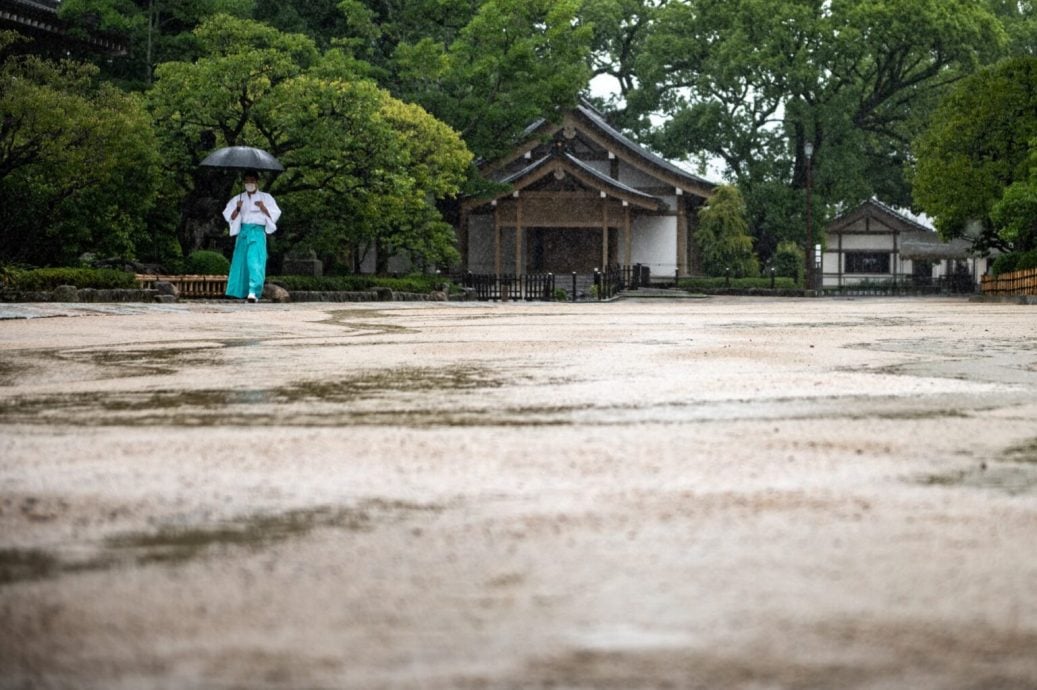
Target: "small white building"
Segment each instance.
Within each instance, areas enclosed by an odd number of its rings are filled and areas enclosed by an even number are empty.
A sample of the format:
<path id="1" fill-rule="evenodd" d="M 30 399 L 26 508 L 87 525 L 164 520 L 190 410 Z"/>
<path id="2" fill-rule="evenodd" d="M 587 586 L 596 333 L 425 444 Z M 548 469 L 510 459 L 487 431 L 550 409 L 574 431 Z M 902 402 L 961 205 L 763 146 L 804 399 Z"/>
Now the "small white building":
<path id="1" fill-rule="evenodd" d="M 965 239 L 943 240 L 924 217 L 914 217 L 871 198 L 859 206 L 835 217 L 825 227 L 821 271 L 823 288 L 849 287 L 866 283 L 888 283 L 914 288 L 943 287 L 965 291 L 974 289 L 987 269 L 988 259 L 976 255 L 971 248 L 971 242 Z"/>

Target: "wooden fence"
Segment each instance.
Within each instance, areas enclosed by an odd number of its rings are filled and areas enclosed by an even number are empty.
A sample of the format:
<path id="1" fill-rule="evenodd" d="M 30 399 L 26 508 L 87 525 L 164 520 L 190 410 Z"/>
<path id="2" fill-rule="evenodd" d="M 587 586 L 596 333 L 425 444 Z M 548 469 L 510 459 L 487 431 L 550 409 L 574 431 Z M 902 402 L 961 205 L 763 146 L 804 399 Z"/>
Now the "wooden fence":
<path id="1" fill-rule="evenodd" d="M 1002 274 L 997 276 L 983 275 L 981 279 L 981 290 L 984 295 L 1003 296 L 1037 296 L 1037 269 L 1026 269 Z"/>
<path id="2" fill-rule="evenodd" d="M 219 298 L 225 296 L 228 277 L 224 275 L 174 275 L 136 274 L 135 278 L 142 289 L 153 289 L 155 283 L 160 281 L 172 283 L 179 291 L 180 297 L 191 298 Z"/>

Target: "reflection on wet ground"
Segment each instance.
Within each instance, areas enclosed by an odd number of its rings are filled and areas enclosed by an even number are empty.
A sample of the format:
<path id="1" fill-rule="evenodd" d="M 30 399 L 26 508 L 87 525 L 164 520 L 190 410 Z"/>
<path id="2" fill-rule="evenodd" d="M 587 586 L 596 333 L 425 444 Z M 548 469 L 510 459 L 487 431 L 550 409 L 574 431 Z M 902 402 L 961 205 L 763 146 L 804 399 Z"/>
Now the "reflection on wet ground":
<path id="1" fill-rule="evenodd" d="M 356 375 L 333 380 L 299 382 L 272 388 L 127 391 L 22 395 L 0 401 L 0 423 L 68 424 L 93 426 L 126 425 L 132 426 L 163 425 L 205 426 L 266 424 L 273 420 L 280 424 L 290 425 L 359 423 L 354 417 L 365 413 L 350 406 L 361 401 L 381 401 L 395 395 L 426 395 L 434 403 L 434 395 L 447 391 L 466 391 L 495 388 L 503 384 L 498 374 L 476 365 L 443 368 L 402 368 L 362 372 Z M 381 409 L 378 416 L 394 419 L 406 410 Z M 307 410 L 293 411 L 294 404 L 305 404 Z"/>
<path id="2" fill-rule="evenodd" d="M 186 562 L 226 548 L 265 549 L 287 540 L 304 537 L 317 530 L 371 531 L 379 526 L 418 517 L 424 520 L 444 510 L 444 506 L 378 498 L 362 500 L 354 506 L 327 506 L 245 516 L 212 524 L 192 525 L 165 525 L 156 530 L 117 534 L 104 540 L 98 553 L 86 559 L 63 557 L 54 552 L 34 548 L 28 549 L 10 548 L 0 549 L 0 586 L 18 582 L 44 579 L 67 574 L 154 563 L 174 564 Z"/>
<path id="3" fill-rule="evenodd" d="M 922 485 L 949 487 L 960 487 L 995 490 L 1012 495 L 1026 494 L 1037 490 L 1037 438 L 1027 442 L 1006 447 L 1000 455 L 990 461 L 942 473 L 925 475 L 918 480 Z"/>

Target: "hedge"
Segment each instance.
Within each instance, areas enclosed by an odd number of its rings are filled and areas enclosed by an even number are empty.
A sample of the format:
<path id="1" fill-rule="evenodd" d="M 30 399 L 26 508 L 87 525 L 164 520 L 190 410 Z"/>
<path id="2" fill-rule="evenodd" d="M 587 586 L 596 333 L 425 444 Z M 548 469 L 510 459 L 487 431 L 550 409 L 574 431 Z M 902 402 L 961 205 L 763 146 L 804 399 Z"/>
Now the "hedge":
<path id="1" fill-rule="evenodd" d="M 11 268 L 3 271 L 5 288 L 24 291 L 41 291 L 52 290 L 63 285 L 72 285 L 78 288 L 107 289 L 132 289 L 138 287 L 133 273 L 112 269 L 72 268 L 55 268 L 23 269 Z"/>
<path id="2" fill-rule="evenodd" d="M 416 275 L 397 278 L 366 275 L 334 276 L 319 277 L 287 275 L 267 277 L 267 282 L 276 284 L 290 291 L 351 292 L 368 290 L 377 287 L 387 287 L 396 292 L 426 293 L 441 289 L 450 281 L 442 277 L 430 275 Z"/>

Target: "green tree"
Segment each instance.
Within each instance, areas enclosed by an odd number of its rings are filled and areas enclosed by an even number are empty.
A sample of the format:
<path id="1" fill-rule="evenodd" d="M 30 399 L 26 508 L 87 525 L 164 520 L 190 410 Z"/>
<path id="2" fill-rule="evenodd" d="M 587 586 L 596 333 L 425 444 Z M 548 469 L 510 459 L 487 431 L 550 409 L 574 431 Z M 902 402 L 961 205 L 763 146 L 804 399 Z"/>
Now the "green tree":
<path id="1" fill-rule="evenodd" d="M 144 217 L 154 201 L 157 178 L 157 144 L 142 98 L 125 94 L 108 84 L 97 82 L 97 68 L 72 61 L 53 62 L 32 56 L 6 57 L 0 67 L 0 187 L 0 260 L 41 265 L 73 265 L 81 253 L 90 252 L 106 257 L 133 258 L 150 240 Z"/>
<path id="2" fill-rule="evenodd" d="M 753 238 L 749 235 L 745 204 L 738 187 L 731 185 L 721 185 L 716 188 L 707 203 L 698 212 L 699 223 L 695 233 L 695 237 L 702 258 L 703 268 L 707 275 L 719 276 L 729 274 L 738 276 L 755 275 L 758 271 L 758 265 L 753 253 Z"/>
<path id="3" fill-rule="evenodd" d="M 756 249 L 768 255 L 782 238 L 802 242 L 807 141 L 814 145 L 813 170 L 817 204 L 855 203 L 875 193 L 894 203 L 906 203 L 909 192 L 901 174 L 910 140 L 920 131 L 936 98 L 976 65 L 997 55 L 1005 40 L 1000 22 L 986 6 L 973 0 L 733 0 L 721 3 L 708 0 L 675 0 L 653 8 L 650 31 L 635 62 L 624 122 L 644 128 L 637 134 L 670 157 L 719 159 L 746 195 L 752 229 L 761 241 Z"/>
<path id="4" fill-rule="evenodd" d="M 918 206 L 934 218 L 938 230 L 948 238 L 964 235 L 971 221 L 979 223 L 981 229 L 975 239 L 977 247 L 1023 250 L 1033 248 L 1033 237 L 1011 219 L 1020 208 L 1025 208 L 1025 197 L 1033 185 L 1035 141 L 1037 137 L 1037 57 L 1020 57 L 1004 61 L 963 80 L 941 104 L 933 117 L 932 124 L 919 139 L 915 147 L 917 160 L 914 166 L 914 197 Z M 993 215 L 995 207 L 999 208 L 996 219 Z"/>
<path id="5" fill-rule="evenodd" d="M 555 113 L 559 107 L 574 105 L 590 74 L 587 64 L 592 33 L 591 27 L 580 21 L 578 0 L 484 0 L 471 20 L 456 32 L 456 37 L 426 38 L 410 42 L 404 41 L 395 47 L 391 64 L 393 72 L 389 80 L 391 91 L 403 100 L 416 102 L 461 133 L 471 150 L 482 158 L 492 158 L 511 148 L 517 135 L 534 120 Z"/>
<path id="6" fill-rule="evenodd" d="M 187 214 L 178 234 L 186 252 L 200 245 L 207 235 L 224 232 L 219 212 L 230 189 L 231 177 L 198 169 L 198 161 L 214 146 L 243 144 L 259 146 L 278 156 L 288 169 L 268 187 L 285 211 L 278 234 L 290 244 L 301 243 L 338 256 L 348 246 L 359 252 L 376 245 L 380 262 L 405 249 L 417 260 L 435 263 L 455 258 L 452 235 L 448 237 L 434 202 L 457 193 L 472 158 L 458 135 L 417 106 L 403 104 L 369 80 L 357 77 L 350 62 L 335 48 L 321 55 L 312 40 L 298 34 L 285 34 L 265 25 L 220 15 L 195 30 L 205 54 L 191 63 L 166 63 L 157 68 L 157 82 L 149 94 L 156 120 L 166 123 L 162 131 L 167 168 L 194 212 Z"/>
<path id="7" fill-rule="evenodd" d="M 151 84 L 155 64 L 174 60 L 190 60 L 198 54 L 198 45 L 192 32 L 200 23 L 217 14 L 229 14 L 246 18 L 252 11 L 255 0 L 62 0 L 59 6 L 59 16 L 72 24 L 74 32 L 87 35 L 95 31 L 114 33 L 125 37 L 128 47 L 127 54 L 112 58 L 107 56 L 96 61 L 106 77 L 125 87 L 138 90 Z"/>

